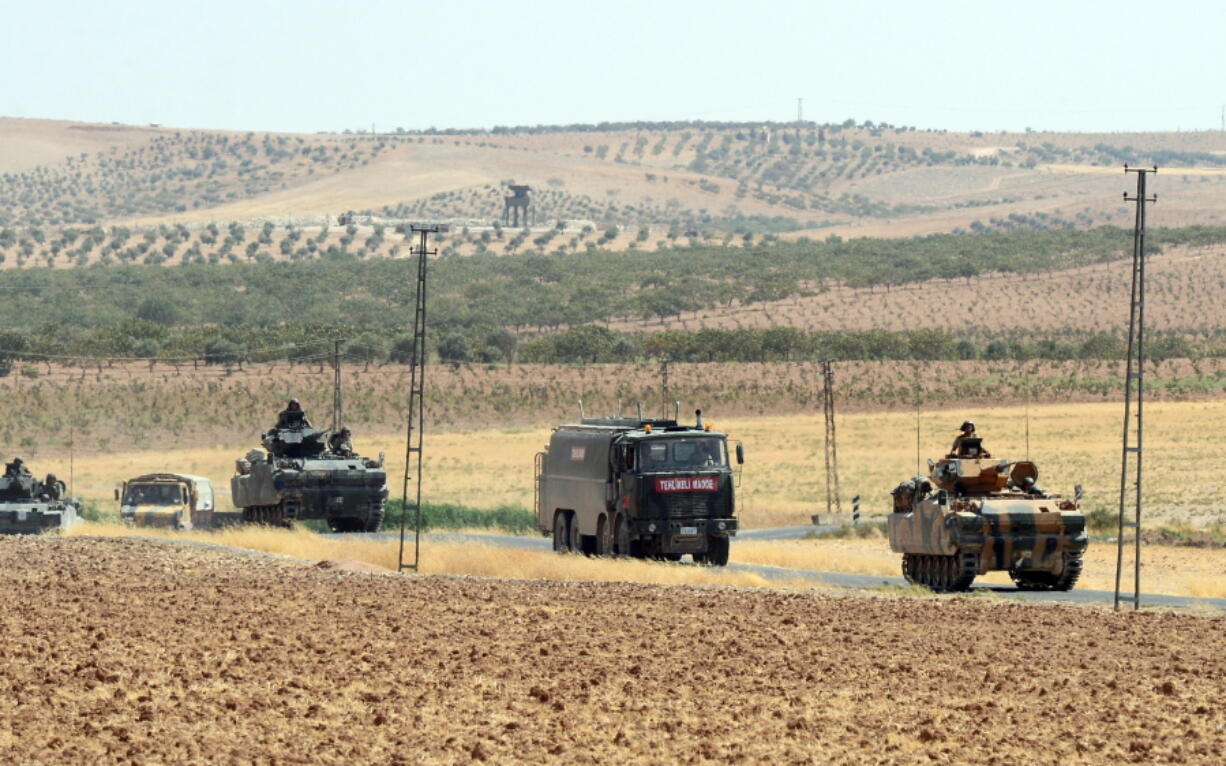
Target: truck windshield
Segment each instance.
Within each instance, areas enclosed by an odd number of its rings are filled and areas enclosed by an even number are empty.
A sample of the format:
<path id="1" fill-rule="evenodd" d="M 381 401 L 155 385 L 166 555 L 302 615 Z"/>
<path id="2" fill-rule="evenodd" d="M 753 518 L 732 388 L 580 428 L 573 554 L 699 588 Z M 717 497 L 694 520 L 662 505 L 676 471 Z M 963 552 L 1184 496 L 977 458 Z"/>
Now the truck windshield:
<path id="1" fill-rule="evenodd" d="M 687 437 L 681 438 L 657 439 L 641 443 L 639 447 L 639 465 L 641 471 L 647 473 L 665 471 L 706 470 L 728 466 L 726 446 L 723 439 L 712 437 Z"/>
<path id="2" fill-rule="evenodd" d="M 183 500 L 181 489 L 178 485 L 138 485 L 129 487 L 122 503 L 128 505 L 155 504 L 153 505 L 181 504 Z"/>

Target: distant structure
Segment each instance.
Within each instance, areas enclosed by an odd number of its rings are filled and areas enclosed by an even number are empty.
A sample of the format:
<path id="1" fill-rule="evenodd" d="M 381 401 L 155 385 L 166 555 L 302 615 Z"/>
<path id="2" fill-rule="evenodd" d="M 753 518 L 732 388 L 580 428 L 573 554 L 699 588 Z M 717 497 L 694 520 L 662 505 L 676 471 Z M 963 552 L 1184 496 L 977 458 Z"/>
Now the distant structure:
<path id="1" fill-rule="evenodd" d="M 530 187 L 526 185 L 510 185 L 509 188 L 512 194 L 504 198 L 504 211 L 503 224 L 509 223 L 514 226 L 520 226 L 521 210 L 523 219 L 522 225 L 528 225 L 531 217 L 534 223 L 535 217 L 535 211 L 531 204 L 531 200 L 529 196 Z"/>

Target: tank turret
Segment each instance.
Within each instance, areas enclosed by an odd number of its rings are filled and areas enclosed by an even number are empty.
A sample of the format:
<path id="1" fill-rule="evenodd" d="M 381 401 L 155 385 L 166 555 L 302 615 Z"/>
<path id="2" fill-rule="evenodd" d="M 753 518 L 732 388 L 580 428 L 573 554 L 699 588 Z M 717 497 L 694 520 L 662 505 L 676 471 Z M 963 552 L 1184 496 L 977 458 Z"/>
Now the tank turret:
<path id="1" fill-rule="evenodd" d="M 327 448 L 327 431 L 308 427 L 299 428 L 274 428 L 262 434 L 262 444 L 268 452 L 277 457 L 292 458 L 312 458 L 323 454 Z"/>

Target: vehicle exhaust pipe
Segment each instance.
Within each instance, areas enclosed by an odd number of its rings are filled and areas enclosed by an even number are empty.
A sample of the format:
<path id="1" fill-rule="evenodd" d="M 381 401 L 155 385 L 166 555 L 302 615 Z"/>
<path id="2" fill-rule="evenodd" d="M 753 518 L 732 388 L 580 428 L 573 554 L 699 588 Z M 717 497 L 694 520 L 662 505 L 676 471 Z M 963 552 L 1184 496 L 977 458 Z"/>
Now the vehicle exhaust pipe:
<path id="1" fill-rule="evenodd" d="M 696 428 L 701 430 L 703 427 L 702 409 L 695 409 L 696 423 Z"/>

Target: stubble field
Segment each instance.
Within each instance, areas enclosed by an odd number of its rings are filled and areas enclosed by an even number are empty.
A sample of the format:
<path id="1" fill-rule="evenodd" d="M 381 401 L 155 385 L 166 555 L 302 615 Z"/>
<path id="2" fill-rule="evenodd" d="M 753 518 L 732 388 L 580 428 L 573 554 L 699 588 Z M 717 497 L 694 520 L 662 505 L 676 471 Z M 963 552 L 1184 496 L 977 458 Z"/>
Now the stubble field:
<path id="1" fill-rule="evenodd" d="M 1010 459 L 1029 458 L 1038 464 L 1043 488 L 1070 496 L 1076 483 L 1085 486 L 1087 509 L 1109 511 L 1118 505 L 1122 407 L 1115 403 L 1018 407 L 972 407 L 922 411 L 918 420 L 913 412 L 853 412 L 840 416 L 838 426 L 841 498 L 846 511 L 853 495 L 860 494 L 866 514 L 887 513 L 891 489 L 946 452 L 963 418 L 973 418 L 993 455 Z M 1210 435 L 1226 431 L 1226 400 L 1152 403 L 1147 408 L 1146 459 L 1146 515 L 1150 521 L 1203 527 L 1226 522 L 1226 500 L 1219 489 L 1226 480 L 1226 443 Z M 745 443 L 747 458 L 741 479 L 738 514 L 747 528 L 807 524 L 812 514 L 826 511 L 821 418 L 812 414 L 763 417 L 723 417 L 719 410 L 708 410 L 708 420 L 734 440 Z M 534 454 L 547 444 L 551 428 L 539 426 L 429 430 L 426 437 L 424 499 L 487 509 L 507 505 L 531 508 Z M 112 494 L 119 481 L 148 471 L 171 470 L 211 476 L 225 504 L 235 459 L 257 444 L 253 439 L 229 445 L 115 451 L 75 458 L 76 492 L 107 510 L 116 510 Z M 354 446 L 367 456 L 385 452 L 394 498 L 399 494 L 404 464 L 404 434 L 357 432 Z M 61 462 L 34 467 L 67 475 Z M 556 422 L 574 422 L 565 412 Z"/>
<path id="2" fill-rule="evenodd" d="M 0 623 L 9 639 L 0 660 L 0 752 L 8 762 L 537 762 L 1007 763 L 1042 762 L 1219 763 L 1226 749 L 1226 717 L 1220 704 L 1226 674 L 1221 619 L 1163 613 L 1117 614 L 1091 609 L 1003 604 L 971 598 L 933 599 L 834 596 L 773 591 L 359 574 L 145 542 L 41 538 L 0 541 Z"/>

